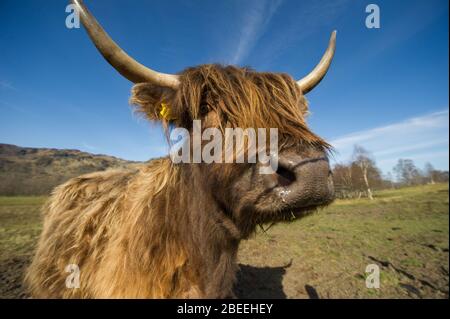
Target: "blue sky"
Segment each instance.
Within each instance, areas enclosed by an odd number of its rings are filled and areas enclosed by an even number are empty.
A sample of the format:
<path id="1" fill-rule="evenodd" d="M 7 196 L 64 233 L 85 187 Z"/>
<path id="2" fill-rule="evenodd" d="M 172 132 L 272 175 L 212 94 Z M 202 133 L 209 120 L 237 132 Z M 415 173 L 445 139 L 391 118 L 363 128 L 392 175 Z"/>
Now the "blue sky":
<path id="1" fill-rule="evenodd" d="M 86 4 L 115 40 L 131 55 L 144 64 L 161 71 L 175 73 L 189 66 L 214 62 L 250 66 L 260 71 L 286 72 L 297 78 L 307 74 L 324 53 L 331 30 L 338 29 L 336 55 L 328 75 L 316 89 L 308 95 L 311 113 L 308 121 L 313 130 L 333 143 L 337 151 L 334 160 L 340 162 L 349 160 L 353 145 L 357 143 L 369 149 L 384 172 L 389 172 L 398 158 L 412 158 L 420 168 L 429 160 L 438 169 L 448 169 L 449 138 L 448 119 L 448 54 L 448 0 L 417 1 L 295 0 L 185 0 L 181 1 L 163 0 L 85 0 Z M 161 128 L 133 115 L 128 103 L 131 83 L 119 76 L 98 54 L 83 29 L 69 29 L 65 27 L 67 1 L 1 0 L 0 6 L 0 143 L 10 143 L 22 146 L 68 148 L 112 155 L 133 160 L 143 160 L 166 154 L 167 148 Z M 367 29 L 365 6 L 375 2 L 381 10 L 381 29 Z"/>

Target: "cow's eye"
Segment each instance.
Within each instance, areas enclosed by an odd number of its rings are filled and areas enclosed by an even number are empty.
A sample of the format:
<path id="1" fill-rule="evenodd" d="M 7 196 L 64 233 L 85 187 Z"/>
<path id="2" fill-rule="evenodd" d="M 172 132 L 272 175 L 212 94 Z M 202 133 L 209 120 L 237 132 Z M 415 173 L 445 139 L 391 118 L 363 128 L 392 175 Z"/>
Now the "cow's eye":
<path id="1" fill-rule="evenodd" d="M 200 116 L 203 117 L 207 115 L 209 113 L 210 109 L 208 105 L 209 104 L 203 103 L 205 104 L 201 104 L 200 109 Z"/>

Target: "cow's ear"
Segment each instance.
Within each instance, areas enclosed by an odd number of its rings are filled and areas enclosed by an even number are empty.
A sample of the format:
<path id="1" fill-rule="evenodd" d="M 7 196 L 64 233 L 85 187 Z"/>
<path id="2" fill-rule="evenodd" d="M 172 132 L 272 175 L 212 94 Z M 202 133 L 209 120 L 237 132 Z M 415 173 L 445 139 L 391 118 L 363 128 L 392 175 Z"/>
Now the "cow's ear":
<path id="1" fill-rule="evenodd" d="M 154 85 L 149 83 L 140 83 L 133 86 L 130 99 L 130 104 L 136 106 L 136 110 L 150 120 L 170 120 L 170 115 L 168 106 L 168 103 L 172 98 L 174 91 L 171 89 Z"/>

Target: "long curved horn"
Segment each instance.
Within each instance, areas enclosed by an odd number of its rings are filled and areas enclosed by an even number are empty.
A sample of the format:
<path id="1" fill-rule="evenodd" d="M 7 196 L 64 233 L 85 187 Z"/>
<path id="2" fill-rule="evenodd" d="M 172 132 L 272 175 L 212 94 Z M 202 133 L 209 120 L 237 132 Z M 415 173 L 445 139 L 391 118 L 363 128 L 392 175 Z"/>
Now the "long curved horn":
<path id="1" fill-rule="evenodd" d="M 149 69 L 132 58 L 117 45 L 103 29 L 101 26 L 85 6 L 82 0 L 71 0 L 75 6 L 80 15 L 82 23 L 87 31 L 89 36 L 101 54 L 108 62 L 112 66 L 122 75 L 129 80 L 134 83 L 150 82 L 164 87 L 177 88 L 180 82 L 178 76 L 176 75 L 162 73 Z"/>
<path id="2" fill-rule="evenodd" d="M 328 47 L 322 58 L 315 68 L 305 77 L 298 81 L 297 82 L 301 89 L 304 95 L 310 91 L 323 79 L 329 68 L 335 52 L 336 40 L 336 35 L 337 31 L 333 31 L 330 38 Z"/>

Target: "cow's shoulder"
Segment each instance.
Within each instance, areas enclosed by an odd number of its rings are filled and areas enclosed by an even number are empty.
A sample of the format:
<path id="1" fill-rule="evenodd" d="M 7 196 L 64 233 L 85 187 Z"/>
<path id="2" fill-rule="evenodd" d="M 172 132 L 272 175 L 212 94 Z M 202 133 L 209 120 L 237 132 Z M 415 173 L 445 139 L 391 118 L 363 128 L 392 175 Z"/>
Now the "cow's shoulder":
<path id="1" fill-rule="evenodd" d="M 54 189 L 47 203 L 47 208 L 43 211 L 57 211 L 73 209 L 77 207 L 91 206 L 97 202 L 101 202 L 118 200 L 123 195 L 129 184 L 138 173 L 140 168 L 132 168 L 110 169 L 103 171 L 85 174 L 68 180 Z"/>

